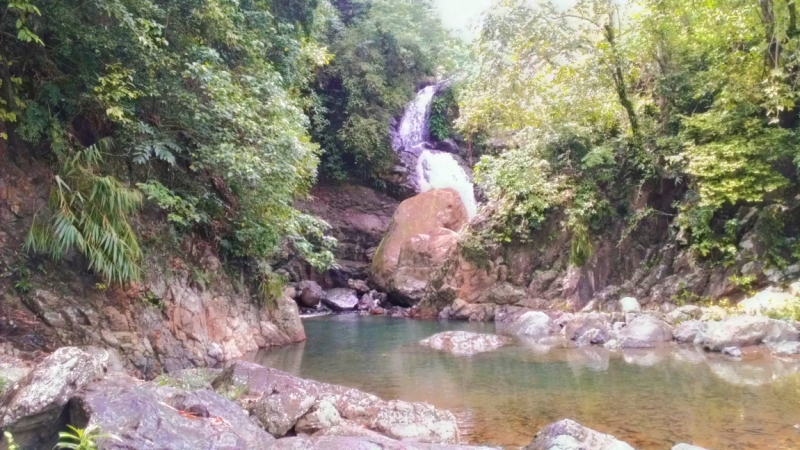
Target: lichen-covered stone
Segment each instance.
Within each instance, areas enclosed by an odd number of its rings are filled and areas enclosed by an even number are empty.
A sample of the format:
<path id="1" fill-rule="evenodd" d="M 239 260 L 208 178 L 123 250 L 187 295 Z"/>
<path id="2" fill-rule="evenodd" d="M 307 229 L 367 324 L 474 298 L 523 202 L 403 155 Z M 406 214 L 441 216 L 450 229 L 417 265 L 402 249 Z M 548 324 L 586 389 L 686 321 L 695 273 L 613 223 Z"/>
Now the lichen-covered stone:
<path id="1" fill-rule="evenodd" d="M 105 365 L 87 353 L 75 347 L 62 347 L 46 358 L 13 386 L 0 399 L 0 428 L 13 434 L 17 442 L 24 448 L 37 448 L 50 442 L 60 426 L 61 416 L 66 405 L 75 393 L 84 386 L 100 379 L 105 375 L 106 369 Z"/>
<path id="2" fill-rule="evenodd" d="M 420 344 L 437 350 L 449 352 L 457 356 L 471 356 L 480 353 L 496 350 L 509 342 L 507 338 L 501 336 L 460 331 L 449 331 L 434 335 L 421 341 Z"/>
<path id="3" fill-rule="evenodd" d="M 609 435 L 585 427 L 571 420 L 566 419 L 548 425 L 538 432 L 532 442 L 524 450 L 635 450 L 632 446 Z"/>

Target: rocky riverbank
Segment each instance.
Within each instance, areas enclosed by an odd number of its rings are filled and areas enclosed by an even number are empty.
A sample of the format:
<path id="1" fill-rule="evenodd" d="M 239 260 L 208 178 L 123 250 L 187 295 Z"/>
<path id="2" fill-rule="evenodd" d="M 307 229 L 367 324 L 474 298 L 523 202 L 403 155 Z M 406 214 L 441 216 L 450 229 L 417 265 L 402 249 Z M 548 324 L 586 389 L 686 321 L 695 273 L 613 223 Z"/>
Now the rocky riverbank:
<path id="1" fill-rule="evenodd" d="M 386 401 L 362 391 L 299 378 L 280 371 L 245 362 L 237 362 L 224 369 L 195 369 L 180 371 L 146 382 L 126 375 L 105 350 L 89 353 L 74 347 L 63 347 L 32 367 L 21 361 L 6 357 L 0 365 L 0 376 L 9 377 L 9 386 L 0 398 L 0 430 L 11 433 L 22 450 L 52 448 L 59 432 L 69 424 L 81 428 L 96 425 L 106 436 L 97 439 L 99 450 L 145 449 L 276 449 L 319 450 L 356 449 L 426 450 L 489 449 L 463 445 L 455 418 L 451 413 L 423 403 L 410 403 L 399 400 Z M 562 421 L 546 427 L 537 434 L 527 450 L 579 448 L 589 450 L 619 450 L 633 448 L 609 436 L 583 427 L 572 421 Z"/>

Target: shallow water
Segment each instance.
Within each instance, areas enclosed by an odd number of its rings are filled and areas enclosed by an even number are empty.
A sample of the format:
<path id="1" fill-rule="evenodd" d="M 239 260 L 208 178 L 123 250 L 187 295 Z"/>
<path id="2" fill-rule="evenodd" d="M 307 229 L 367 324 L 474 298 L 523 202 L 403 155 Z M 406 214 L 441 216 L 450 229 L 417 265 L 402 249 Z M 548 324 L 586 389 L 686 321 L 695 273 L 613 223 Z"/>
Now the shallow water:
<path id="1" fill-rule="evenodd" d="M 684 346 L 613 353 L 601 348 L 551 349 L 519 342 L 496 351 L 469 357 L 456 357 L 417 345 L 418 341 L 438 332 L 454 329 L 493 333 L 494 324 L 422 321 L 341 314 L 304 320 L 308 342 L 263 352 L 252 357 L 256 362 L 306 378 L 358 388 L 386 399 L 424 401 L 453 412 L 457 416 L 464 440 L 473 444 L 487 443 L 512 448 L 528 444 L 537 430 L 548 423 L 569 417 L 589 427 L 610 433 L 640 449 L 668 449 L 676 442 L 687 442 L 713 449 L 800 449 L 800 367 L 796 361 L 775 359 L 761 354 L 747 354 L 742 362 L 731 361 Z"/>

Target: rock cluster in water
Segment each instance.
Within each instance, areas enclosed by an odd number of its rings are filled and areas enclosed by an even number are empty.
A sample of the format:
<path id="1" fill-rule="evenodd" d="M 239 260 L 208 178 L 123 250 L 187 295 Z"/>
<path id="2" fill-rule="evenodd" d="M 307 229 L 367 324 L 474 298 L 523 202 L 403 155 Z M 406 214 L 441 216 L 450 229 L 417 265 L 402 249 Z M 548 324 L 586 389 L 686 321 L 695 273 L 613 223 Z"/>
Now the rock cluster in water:
<path id="1" fill-rule="evenodd" d="M 6 375 L 13 368 L 24 373 L 0 398 L 0 429 L 12 433 L 21 450 L 53 448 L 59 431 L 71 424 L 79 427 L 98 426 L 106 436 L 98 439 L 98 450 L 121 450 L 125 449 L 216 450 L 263 449 L 290 450 L 482 450 L 490 448 L 460 445 L 460 435 L 454 415 L 427 404 L 384 400 L 359 390 L 298 378 L 280 371 L 245 362 L 237 362 L 225 369 L 188 369 L 146 382 L 128 376 L 101 351 L 91 354 L 74 347 L 63 347 L 32 368 L 4 361 L 0 367 Z M 633 448 L 611 436 L 583 427 L 569 419 L 546 426 L 535 437 L 526 450 L 561 449 L 608 450 L 627 450 Z"/>

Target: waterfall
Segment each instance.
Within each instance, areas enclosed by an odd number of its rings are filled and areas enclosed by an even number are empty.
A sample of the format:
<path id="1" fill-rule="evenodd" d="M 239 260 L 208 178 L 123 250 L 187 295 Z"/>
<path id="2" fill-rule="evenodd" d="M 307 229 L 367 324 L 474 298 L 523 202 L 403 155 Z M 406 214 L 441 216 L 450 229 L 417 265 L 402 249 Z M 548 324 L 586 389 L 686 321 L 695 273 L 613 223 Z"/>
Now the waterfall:
<path id="1" fill-rule="evenodd" d="M 422 89 L 414 100 L 407 105 L 393 140 L 393 148 L 401 154 L 401 160 L 403 155 L 410 156 L 417 160 L 414 168 L 411 163 L 407 168 L 409 172 L 414 171 L 409 176 L 415 177 L 414 183 L 419 193 L 433 189 L 452 188 L 458 193 L 464 205 L 470 219 L 477 213 L 477 203 L 474 193 L 474 186 L 464 166 L 454 154 L 431 149 L 429 126 L 429 121 L 432 102 L 436 93 L 445 86 L 445 82 Z"/>
<path id="2" fill-rule="evenodd" d="M 477 212 L 477 204 L 474 194 L 474 187 L 464 169 L 450 153 L 439 152 L 435 153 L 425 149 L 418 159 L 416 171 L 421 193 L 433 189 L 452 188 L 457 191 L 466 209 L 470 220 Z"/>
<path id="3" fill-rule="evenodd" d="M 395 150 L 399 150 L 402 148 L 409 150 L 429 140 L 429 120 L 431 107 L 433 99 L 438 89 L 438 85 L 431 85 L 419 91 L 415 100 L 408 104 L 406 108 L 398 129 L 398 140 L 395 144 Z"/>

